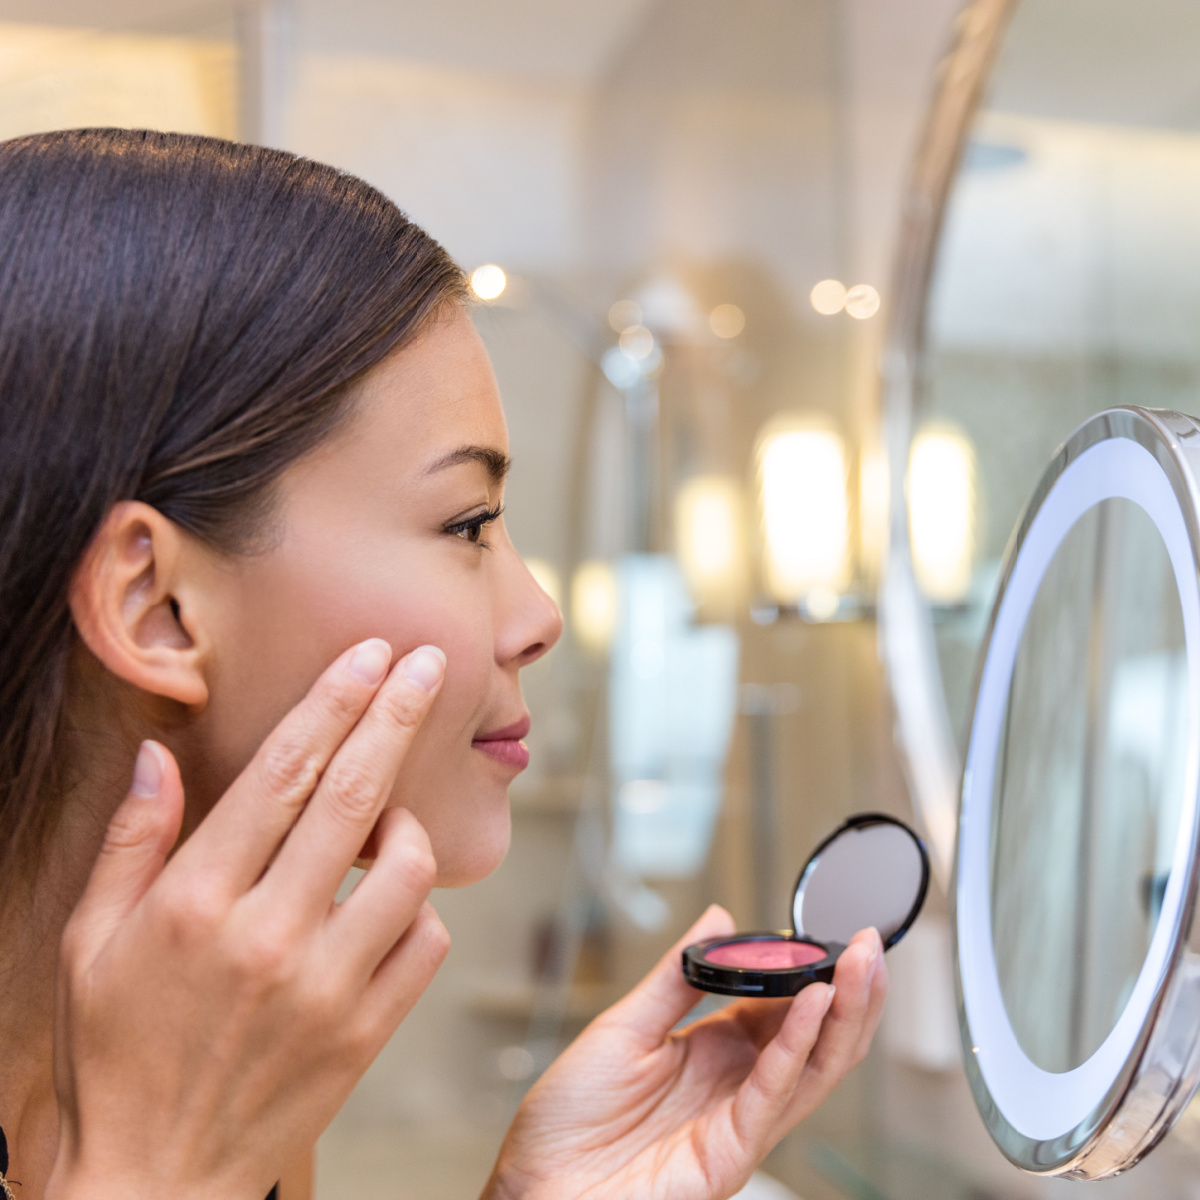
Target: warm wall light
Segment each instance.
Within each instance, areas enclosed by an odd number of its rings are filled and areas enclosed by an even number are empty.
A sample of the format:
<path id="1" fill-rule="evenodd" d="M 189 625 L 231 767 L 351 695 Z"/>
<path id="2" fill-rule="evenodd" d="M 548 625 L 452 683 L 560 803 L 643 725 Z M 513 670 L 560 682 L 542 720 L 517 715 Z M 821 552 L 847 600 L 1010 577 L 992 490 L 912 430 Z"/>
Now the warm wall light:
<path id="1" fill-rule="evenodd" d="M 929 599 L 942 603 L 961 603 L 969 590 L 975 546 L 975 452 L 969 439 L 960 431 L 949 425 L 931 425 L 922 430 L 912 442 L 906 486 L 913 564 L 918 583 Z"/>
<path id="2" fill-rule="evenodd" d="M 814 286 L 810 293 L 810 302 L 815 311 L 823 315 L 833 315 L 841 311 L 846 302 L 847 290 L 839 280 L 827 279 L 821 281 Z"/>
<path id="3" fill-rule="evenodd" d="M 859 555 L 861 566 L 870 578 L 875 579 L 882 571 L 889 531 L 890 493 L 890 471 L 886 452 L 880 444 L 868 442 L 864 447 L 859 462 Z"/>
<path id="4" fill-rule="evenodd" d="M 487 264 L 476 268 L 470 276 L 470 287 L 475 296 L 482 300 L 489 301 L 498 298 L 504 291 L 507 285 L 507 278 L 504 271 L 498 266 L 494 264 Z"/>
<path id="5" fill-rule="evenodd" d="M 733 480 L 719 476 L 701 476 L 688 480 L 678 491 L 675 507 L 675 523 L 677 555 L 691 594 L 698 604 L 712 615 L 731 616 L 741 591 L 745 559 L 741 490 Z"/>
<path id="6" fill-rule="evenodd" d="M 629 299 L 621 299 L 611 305 L 608 314 L 609 325 L 615 332 L 620 333 L 633 326 L 642 325 L 643 315 L 641 307 L 634 301 Z"/>
<path id="7" fill-rule="evenodd" d="M 879 310 L 881 301 L 878 291 L 869 284 L 856 284 L 845 295 L 844 306 L 846 311 L 851 317 L 861 320 L 868 319 Z"/>
<path id="8" fill-rule="evenodd" d="M 635 325 L 624 329 L 619 338 L 619 345 L 622 352 L 630 358 L 639 361 L 648 358 L 655 349 L 655 341 L 653 335 L 649 329 L 641 325 Z"/>
<path id="9" fill-rule="evenodd" d="M 825 593 L 843 588 L 847 581 L 849 520 L 845 445 L 841 435 L 830 426 L 794 420 L 771 423 L 760 437 L 757 458 L 764 551 L 764 572 L 767 589 L 777 599 L 789 604 L 815 589 Z"/>
<path id="10" fill-rule="evenodd" d="M 617 617 L 617 591 L 614 573 L 610 564 L 600 560 L 591 560 L 581 564 L 574 573 L 571 586 L 571 619 L 576 638 L 585 648 L 595 653 L 605 653 L 610 645 Z"/>
<path id="11" fill-rule="evenodd" d="M 726 303 L 716 306 L 709 315 L 709 327 L 718 338 L 729 339 L 737 337 L 744 331 L 746 320 L 743 310 L 735 304 Z"/>
<path id="12" fill-rule="evenodd" d="M 561 609 L 562 602 L 561 595 L 561 582 L 559 573 L 553 565 L 545 560 L 538 558 L 526 558 L 524 563 L 536 582 L 553 601 L 555 605 Z"/>

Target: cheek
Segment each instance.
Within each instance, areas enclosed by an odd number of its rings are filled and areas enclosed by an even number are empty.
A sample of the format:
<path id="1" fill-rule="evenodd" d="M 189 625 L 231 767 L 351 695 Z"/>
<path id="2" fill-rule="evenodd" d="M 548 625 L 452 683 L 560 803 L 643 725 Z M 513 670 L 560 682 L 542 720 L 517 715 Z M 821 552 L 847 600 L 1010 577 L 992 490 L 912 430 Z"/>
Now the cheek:
<path id="1" fill-rule="evenodd" d="M 428 829 L 440 867 L 439 883 L 450 885 L 483 877 L 499 863 L 508 845 L 508 797 L 471 745 L 471 737 L 491 715 L 488 708 L 497 684 L 490 600 L 483 571 L 447 568 L 437 555 L 412 551 L 363 562 L 326 563 L 320 572 L 304 570 L 304 562 L 267 562 L 239 589 L 216 640 L 223 652 L 214 675 L 211 702 L 203 720 L 205 736 L 199 760 L 217 764 L 205 808 L 211 805 L 291 707 L 298 703 L 321 672 L 348 647 L 371 636 L 386 638 L 398 659 L 420 644 L 436 644 L 447 654 L 447 673 L 441 692 L 405 759 L 389 804 L 409 807 Z M 379 563 L 404 563 L 403 571 Z"/>

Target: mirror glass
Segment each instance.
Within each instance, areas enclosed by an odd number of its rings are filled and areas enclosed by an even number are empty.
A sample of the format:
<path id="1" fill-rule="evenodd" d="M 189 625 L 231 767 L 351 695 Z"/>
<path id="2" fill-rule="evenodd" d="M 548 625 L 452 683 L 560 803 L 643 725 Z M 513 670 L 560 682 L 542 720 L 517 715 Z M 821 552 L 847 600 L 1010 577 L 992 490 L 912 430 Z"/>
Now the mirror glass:
<path id="1" fill-rule="evenodd" d="M 916 571 L 932 607 L 941 682 L 951 727 L 964 749 L 975 664 L 1007 539 L 1046 461 L 1079 423 L 1104 408 L 1127 403 L 1200 415 L 1200 89 L 1196 84 L 1200 6 L 1188 0 L 1021 0 L 1015 6 L 951 189 L 931 285 L 913 461 L 921 450 L 921 432 L 957 434 L 933 443 L 941 468 L 922 472 L 922 494 L 934 499 L 912 518 L 924 522 L 912 540 L 930 562 Z M 958 531 L 967 569 L 937 572 L 939 554 L 951 554 L 957 532 L 947 524 L 941 496 L 960 475 L 973 484 L 973 531 Z"/>
<path id="2" fill-rule="evenodd" d="M 846 828 L 818 851 L 806 868 L 797 887 L 794 908 L 795 931 L 821 941 L 848 943 L 855 933 L 869 925 L 877 928 L 885 942 L 903 927 L 921 895 L 927 876 L 926 860 L 915 837 L 902 825 L 883 821 Z"/>
<path id="3" fill-rule="evenodd" d="M 996 770 L 991 835 L 991 914 L 996 963 L 1004 1004 L 1017 1039 L 1031 1060 L 1045 1071 L 1066 1072 L 1085 1062 L 1103 1042 L 1123 1010 L 1148 949 L 1171 865 L 1184 787 L 1188 701 L 1182 610 L 1167 548 L 1148 513 L 1129 499 L 1105 500 L 1084 513 L 1058 547 L 1041 582 L 1019 643 Z"/>

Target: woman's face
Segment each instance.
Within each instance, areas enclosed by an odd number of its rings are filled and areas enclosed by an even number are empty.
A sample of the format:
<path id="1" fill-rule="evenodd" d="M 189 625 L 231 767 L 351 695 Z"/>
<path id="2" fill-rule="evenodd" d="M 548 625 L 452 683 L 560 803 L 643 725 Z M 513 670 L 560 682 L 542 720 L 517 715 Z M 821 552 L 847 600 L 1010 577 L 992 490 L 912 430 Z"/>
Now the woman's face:
<path id="1" fill-rule="evenodd" d="M 507 788 L 521 768 L 521 750 L 512 743 L 529 729 L 518 677 L 521 668 L 543 655 L 561 635 L 561 615 L 516 555 L 499 512 L 509 445 L 498 390 L 485 349 L 467 314 L 459 309 L 430 323 L 419 339 L 383 363 L 364 380 L 353 416 L 329 442 L 284 475 L 279 497 L 278 534 L 266 552 L 228 560 L 211 641 L 210 700 L 183 752 L 184 766 L 205 775 L 211 805 L 274 726 L 340 652 L 366 637 L 386 638 L 397 659 L 420 644 L 438 645 L 448 657 L 444 685 L 405 762 L 389 804 L 407 807 L 422 821 L 431 839 L 443 887 L 482 879 L 505 855 L 510 831 Z M 490 748 L 486 739 L 500 731 L 510 737 Z"/>

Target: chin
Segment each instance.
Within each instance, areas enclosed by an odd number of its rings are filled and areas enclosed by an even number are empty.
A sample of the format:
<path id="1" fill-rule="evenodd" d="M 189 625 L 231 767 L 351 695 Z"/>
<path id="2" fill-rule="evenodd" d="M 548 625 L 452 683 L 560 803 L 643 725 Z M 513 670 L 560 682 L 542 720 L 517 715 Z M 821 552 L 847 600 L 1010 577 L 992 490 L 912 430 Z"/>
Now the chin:
<path id="1" fill-rule="evenodd" d="M 457 838 L 453 846 L 439 846 L 435 840 L 433 848 L 438 865 L 438 874 L 435 886 L 441 888 L 460 888 L 479 882 L 498 868 L 506 856 L 511 839 L 511 814 L 506 801 L 499 813 L 491 814 L 480 825 Z"/>

